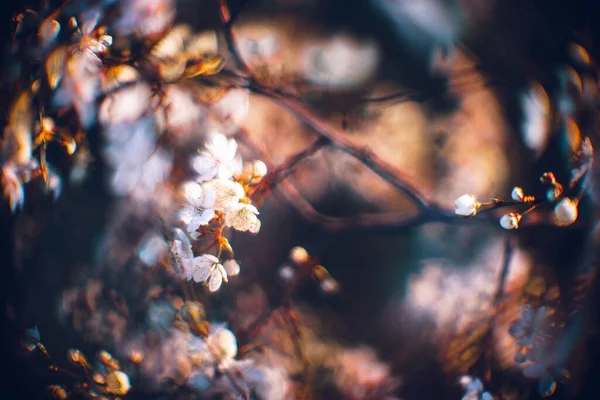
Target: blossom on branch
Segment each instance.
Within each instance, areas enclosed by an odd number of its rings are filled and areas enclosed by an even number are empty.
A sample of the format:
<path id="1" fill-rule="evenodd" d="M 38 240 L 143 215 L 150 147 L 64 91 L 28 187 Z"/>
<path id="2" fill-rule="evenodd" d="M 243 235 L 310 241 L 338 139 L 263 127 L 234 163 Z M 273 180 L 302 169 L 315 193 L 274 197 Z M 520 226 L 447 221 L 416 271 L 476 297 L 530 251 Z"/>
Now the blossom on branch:
<path id="1" fill-rule="evenodd" d="M 216 212 L 211 208 L 214 204 L 216 195 L 213 187 L 207 185 L 203 187 L 199 184 L 195 182 L 188 182 L 184 184 L 184 193 L 188 203 L 179 213 L 181 221 L 187 225 L 186 228 L 189 234 L 195 231 L 202 225 L 207 225 L 214 216 Z"/>
<path id="2" fill-rule="evenodd" d="M 223 280 L 227 283 L 227 273 L 224 267 L 220 263 L 218 258 L 210 254 L 206 254 L 199 257 L 194 258 L 192 262 L 192 274 L 191 276 L 195 282 L 207 282 L 210 291 L 213 292 L 217 291 L 220 287 Z"/>
<path id="3" fill-rule="evenodd" d="M 258 233 L 261 227 L 261 223 L 257 216 L 259 213 L 254 205 L 242 203 L 237 204 L 226 211 L 226 226 L 231 227 L 239 231 L 249 231 L 252 233 Z"/>
<path id="4" fill-rule="evenodd" d="M 469 194 L 464 194 L 455 200 L 455 214 L 463 216 L 472 216 L 476 215 L 476 213 L 480 205 L 474 196 Z"/>
<path id="5" fill-rule="evenodd" d="M 207 148 L 192 159 L 192 167 L 200 176 L 196 179 L 200 182 L 206 181 L 216 177 L 220 179 L 228 179 L 238 172 L 242 170 L 242 163 L 241 158 L 236 157 L 237 149 L 237 142 L 233 139 L 228 139 L 222 134 L 216 133 L 211 135 L 205 146 Z"/>

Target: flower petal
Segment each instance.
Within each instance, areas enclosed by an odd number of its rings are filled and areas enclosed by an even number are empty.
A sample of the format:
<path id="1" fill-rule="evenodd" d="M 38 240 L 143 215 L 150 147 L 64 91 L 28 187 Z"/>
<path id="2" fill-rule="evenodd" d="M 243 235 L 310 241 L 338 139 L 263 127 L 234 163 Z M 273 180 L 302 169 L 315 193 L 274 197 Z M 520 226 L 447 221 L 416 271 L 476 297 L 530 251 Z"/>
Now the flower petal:
<path id="1" fill-rule="evenodd" d="M 210 274 L 209 287 L 209 291 L 213 292 L 217 291 L 220 287 L 222 283 L 223 278 L 220 271 L 218 269 L 214 269 Z"/>

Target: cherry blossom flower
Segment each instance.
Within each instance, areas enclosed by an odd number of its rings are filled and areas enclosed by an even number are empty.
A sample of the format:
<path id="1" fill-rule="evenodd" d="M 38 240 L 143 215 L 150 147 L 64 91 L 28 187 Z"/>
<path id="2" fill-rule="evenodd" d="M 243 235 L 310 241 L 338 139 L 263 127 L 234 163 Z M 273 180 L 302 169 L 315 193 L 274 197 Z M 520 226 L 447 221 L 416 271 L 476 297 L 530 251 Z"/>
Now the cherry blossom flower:
<path id="1" fill-rule="evenodd" d="M 230 89 L 225 96 L 224 96 L 211 106 L 210 110 L 218 117 L 219 129 L 226 134 L 232 134 L 238 129 L 248 114 L 250 104 L 249 91 L 244 89 Z"/>
<path id="2" fill-rule="evenodd" d="M 261 227 L 261 223 L 257 216 L 259 213 L 255 206 L 243 203 L 239 203 L 226 211 L 226 216 L 225 220 L 226 226 L 231 227 L 239 231 L 249 231 L 252 233 L 258 233 Z"/>
<path id="3" fill-rule="evenodd" d="M 220 179 L 229 179 L 242 168 L 241 158 L 236 157 L 237 149 L 237 142 L 233 139 L 229 139 L 220 133 L 216 133 L 211 135 L 205 146 L 207 148 L 197 156 L 192 159 L 192 167 L 200 176 L 196 179 L 200 182 L 206 181 L 216 177 Z"/>
<path id="4" fill-rule="evenodd" d="M 188 182 L 184 184 L 184 193 L 186 198 L 189 203 L 179 212 L 181 221 L 187 225 L 186 229 L 190 233 L 195 231 L 202 225 L 207 225 L 210 220 L 214 217 L 215 211 L 211 208 L 215 201 L 215 191 L 212 186 L 206 185 L 203 187 L 199 184 L 195 182 Z"/>
<path id="5" fill-rule="evenodd" d="M 120 89 L 113 94 L 105 98 L 100 106 L 98 118 L 102 124 L 116 124 L 130 122 L 134 122 L 140 118 L 149 107 L 152 94 L 151 86 L 144 82 L 140 82 L 130 86 Z"/>
<path id="6" fill-rule="evenodd" d="M 215 210 L 224 211 L 238 204 L 245 196 L 244 188 L 238 183 L 234 181 L 226 179 L 217 179 L 210 181 L 210 185 L 213 189 L 216 195 L 213 207 Z"/>
<path id="7" fill-rule="evenodd" d="M 138 256 L 145 265 L 150 266 L 157 264 L 160 260 L 168 251 L 168 246 L 164 239 L 159 235 L 155 233 L 147 235 L 142 238 L 138 247 Z"/>
<path id="8" fill-rule="evenodd" d="M 230 330 L 225 328 L 225 324 L 212 323 L 210 328 L 207 340 L 207 344 L 217 351 L 220 357 L 221 365 L 226 366 L 237 354 L 237 341 L 235 335 Z"/>
<path id="9" fill-rule="evenodd" d="M 474 196 L 469 194 L 464 194 L 455 200 L 455 214 L 463 216 L 472 216 L 476 215 L 477 209 L 479 208 L 479 204 Z"/>
<path id="10" fill-rule="evenodd" d="M 223 280 L 227 283 L 227 273 L 224 267 L 220 263 L 218 258 L 210 254 L 207 254 L 194 258 L 192 262 L 192 267 L 193 271 L 191 276 L 195 282 L 208 282 L 209 291 L 214 292 L 220 288 Z"/>
<path id="11" fill-rule="evenodd" d="M 352 37 L 339 35 L 320 45 L 311 45 L 304 50 L 302 61 L 303 66 L 302 71 L 305 78 L 318 85 L 342 88 L 357 86 L 363 84 L 373 76 L 379 64 L 380 52 L 376 44 L 371 41 L 360 42 Z"/>
<path id="12" fill-rule="evenodd" d="M 192 263 L 193 255 L 192 246 L 186 234 L 180 228 L 175 228 L 173 231 L 173 239 L 170 244 L 170 251 L 174 261 L 176 272 L 181 273 L 184 279 L 188 280 L 192 279 Z"/>

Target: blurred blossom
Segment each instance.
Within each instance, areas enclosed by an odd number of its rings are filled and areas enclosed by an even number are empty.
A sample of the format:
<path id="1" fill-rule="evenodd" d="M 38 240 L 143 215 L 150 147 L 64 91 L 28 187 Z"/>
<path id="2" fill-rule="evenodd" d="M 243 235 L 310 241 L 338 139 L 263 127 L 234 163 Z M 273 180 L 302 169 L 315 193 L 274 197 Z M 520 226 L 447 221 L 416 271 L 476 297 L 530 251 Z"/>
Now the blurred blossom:
<path id="1" fill-rule="evenodd" d="M 100 105 L 98 119 L 103 125 L 111 124 L 134 123 L 150 108 L 150 100 L 152 96 L 152 90 L 149 84 L 144 82 L 140 82 L 116 91 L 114 94 L 106 97 Z"/>
<path id="2" fill-rule="evenodd" d="M 361 42 L 349 36 L 338 35 L 321 44 L 308 46 L 304 49 L 301 69 L 305 78 L 315 84 L 337 88 L 347 88 L 361 85 L 373 77 L 379 65 L 379 50 L 374 42 L 365 41 Z"/>
<path id="3" fill-rule="evenodd" d="M 13 163 L 7 161 L 2 167 L 2 173 L 1 180 L 4 197 L 8 198 L 11 210 L 14 212 L 23 207 L 25 195 L 22 183 L 17 174 L 17 171 Z"/>
<path id="4" fill-rule="evenodd" d="M 524 144 L 538 155 L 545 149 L 549 138 L 550 124 L 550 101 L 546 92 L 539 84 L 536 84 L 525 93 L 521 95 L 521 105 L 523 112 L 522 133 Z"/>
<path id="5" fill-rule="evenodd" d="M 207 344 L 215 349 L 220 358 L 221 365 L 225 367 L 234 359 L 237 354 L 237 341 L 235 335 L 230 330 L 225 328 L 225 324 L 213 323 L 209 331 L 209 335 L 207 339 Z"/>
<path id="6" fill-rule="evenodd" d="M 167 300 L 161 300 L 156 302 L 152 302 L 146 309 L 146 320 L 152 330 L 160 330 L 164 331 L 168 330 L 171 326 L 175 318 L 176 311 L 173 307 Z"/>
<path id="7" fill-rule="evenodd" d="M 163 101 L 165 105 L 165 113 L 167 129 L 174 134 L 186 137 L 198 129 L 206 115 L 206 111 L 201 104 L 195 101 L 190 92 L 175 85 L 166 85 Z"/>
<path id="8" fill-rule="evenodd" d="M 456 1 L 430 0 L 415 1 L 411 0 L 376 0 L 376 4 L 380 7 L 387 17 L 391 19 L 398 33 L 412 43 L 415 49 L 419 49 L 425 43 L 432 40 L 439 44 L 448 45 L 458 39 L 461 29 L 461 10 Z"/>
<path id="9" fill-rule="evenodd" d="M 155 149 L 156 143 L 155 127 L 151 117 L 146 117 L 132 124 L 112 124 L 105 127 L 104 134 L 107 139 L 108 143 L 104 151 L 104 155 L 107 162 L 114 170 L 110 183 L 114 193 L 118 195 L 133 195 L 138 201 L 153 201 L 152 194 L 158 184 L 166 179 L 172 167 L 172 156 L 163 149 Z"/>
<path id="10" fill-rule="evenodd" d="M 502 265 L 504 247 L 502 241 L 498 240 L 484 249 L 473 262 L 466 266 L 458 268 L 448 261 L 440 259 L 433 259 L 424 261 L 424 269 L 420 274 L 412 278 L 409 287 L 409 307 L 426 313 L 432 317 L 440 329 L 449 329 L 460 333 L 479 318 L 487 317 L 500 276 Z M 505 282 L 505 291 L 509 293 L 527 282 L 531 259 L 522 250 L 514 250 L 509 265 L 509 272 Z"/>
<path id="11" fill-rule="evenodd" d="M 163 237 L 155 233 L 151 233 L 144 236 L 140 241 L 138 248 L 138 256 L 143 263 L 148 266 L 156 265 L 167 253 L 169 248 Z"/>
<path id="12" fill-rule="evenodd" d="M 174 267 L 177 273 L 181 274 L 184 279 L 190 280 L 192 277 L 192 262 L 193 256 L 192 246 L 186 234 L 180 228 L 175 228 L 173 231 L 173 239 L 170 244 L 170 251 L 175 265 Z"/>
<path id="13" fill-rule="evenodd" d="M 383 398 L 384 395 L 391 394 L 397 387 L 399 382 L 390 375 L 390 369 L 388 365 L 378 360 L 377 356 L 373 350 L 367 347 L 361 347 L 353 349 L 344 349 L 337 357 L 335 364 L 334 373 L 336 384 L 347 399 L 358 400 L 368 398 Z"/>
<path id="14" fill-rule="evenodd" d="M 60 175 L 54 167 L 48 165 L 47 170 L 48 174 L 46 183 L 42 179 L 43 191 L 46 193 L 51 192 L 54 200 L 56 201 L 62 192 L 62 179 Z"/>
<path id="15" fill-rule="evenodd" d="M 217 123 L 217 129 L 226 134 L 232 134 L 236 132 L 242 124 L 248 114 L 250 105 L 250 94 L 248 90 L 244 89 L 229 89 L 225 95 L 213 104 L 211 105 L 210 110 L 216 117 Z"/>
<path id="16" fill-rule="evenodd" d="M 259 64 L 267 62 L 276 57 L 280 49 L 280 44 L 275 34 L 270 32 L 264 33 L 261 36 L 257 37 L 242 36 L 239 41 L 243 58 L 252 64 Z"/>
<path id="17" fill-rule="evenodd" d="M 489 392 L 485 391 L 482 383 L 479 378 L 473 378 L 470 376 L 466 375 L 461 377 L 459 382 L 464 387 L 465 393 L 461 400 L 493 400 L 493 396 Z"/>
<path id="18" fill-rule="evenodd" d="M 236 172 L 241 171 L 242 166 L 241 158 L 236 157 L 237 153 L 237 142 L 233 139 L 229 139 L 222 134 L 218 133 L 214 133 L 209 138 L 205 145 L 205 149 L 191 160 L 192 167 L 200 176 L 196 179 L 200 182 L 206 181 L 216 177 L 220 179 L 230 179 Z"/>
<path id="19" fill-rule="evenodd" d="M 175 16 L 175 5 L 173 0 L 124 0 L 122 6 L 122 14 L 116 24 L 116 31 L 121 36 L 125 36 L 133 34 L 141 38 L 145 38 L 161 34 L 169 28 L 173 21 Z"/>

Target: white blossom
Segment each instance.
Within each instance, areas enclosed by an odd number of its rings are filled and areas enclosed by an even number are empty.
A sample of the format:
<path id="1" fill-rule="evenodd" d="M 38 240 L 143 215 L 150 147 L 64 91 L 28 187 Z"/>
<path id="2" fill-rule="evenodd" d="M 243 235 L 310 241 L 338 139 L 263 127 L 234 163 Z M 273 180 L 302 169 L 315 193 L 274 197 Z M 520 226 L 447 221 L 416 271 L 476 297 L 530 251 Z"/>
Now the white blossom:
<path id="1" fill-rule="evenodd" d="M 138 248 L 138 256 L 145 265 L 150 266 L 157 264 L 163 256 L 167 253 L 168 249 L 168 245 L 162 237 L 155 233 L 143 237 Z"/>
<path id="2" fill-rule="evenodd" d="M 220 357 L 222 366 L 226 366 L 237 354 L 237 341 L 235 335 L 230 330 L 225 328 L 223 324 L 218 324 L 214 323 L 211 326 L 207 340 L 207 344 L 217 351 Z"/>
<path id="3" fill-rule="evenodd" d="M 260 229 L 261 223 L 257 216 L 259 213 L 255 206 L 243 203 L 239 203 L 226 211 L 226 216 L 225 220 L 226 226 L 231 227 L 239 231 L 249 231 L 252 233 L 257 233 Z"/>
<path id="4" fill-rule="evenodd" d="M 216 195 L 213 207 L 216 210 L 223 211 L 237 205 L 245 196 L 244 188 L 238 183 L 234 181 L 226 179 L 217 179 L 210 181 L 210 185 L 213 189 Z"/>
<path id="5" fill-rule="evenodd" d="M 227 273 L 223 266 L 220 263 L 218 258 L 209 254 L 203 255 L 193 259 L 192 264 L 193 271 L 191 276 L 195 282 L 208 282 L 209 291 L 214 292 L 220 288 L 223 280 L 227 283 Z"/>
<path id="6" fill-rule="evenodd" d="M 187 225 L 186 228 L 189 233 L 196 231 L 201 225 L 207 225 L 210 220 L 214 217 L 215 211 L 211 208 L 215 201 L 215 191 L 212 186 L 207 185 L 203 187 L 199 184 L 195 182 L 186 182 L 183 186 L 184 193 L 188 203 L 179 213 L 181 221 Z"/>
<path id="7" fill-rule="evenodd" d="M 503 216 L 500 220 L 500 224 L 504 229 L 508 230 L 517 229 L 520 221 L 522 217 L 520 214 L 516 213 L 508 213 Z"/>
<path id="8" fill-rule="evenodd" d="M 554 215 L 555 221 L 558 226 L 567 226 L 573 223 L 577 220 L 578 216 L 578 201 L 574 199 L 569 198 L 565 198 L 558 202 L 554 209 Z"/>
<path id="9" fill-rule="evenodd" d="M 464 194 L 455 200 L 455 212 L 457 215 L 468 216 L 472 216 L 476 215 L 477 210 L 480 206 L 476 199 L 473 195 L 468 194 Z"/>
<path id="10" fill-rule="evenodd" d="M 189 280 L 192 278 L 192 263 L 193 255 L 192 246 L 186 234 L 180 228 L 174 228 L 173 233 L 174 239 L 171 241 L 170 248 L 177 272 L 182 274 L 183 278 Z"/>
<path id="11" fill-rule="evenodd" d="M 522 188 L 517 186 L 515 186 L 512 191 L 511 196 L 511 198 L 515 201 L 523 202 L 524 200 L 524 192 Z"/>
<path id="12" fill-rule="evenodd" d="M 220 179 L 229 179 L 237 172 L 242 169 L 241 158 L 236 157 L 237 149 L 237 142 L 233 139 L 228 139 L 222 134 L 216 133 L 211 135 L 205 146 L 207 148 L 192 159 L 192 167 L 200 176 L 196 179 L 200 182 L 206 181 L 216 177 Z"/>

